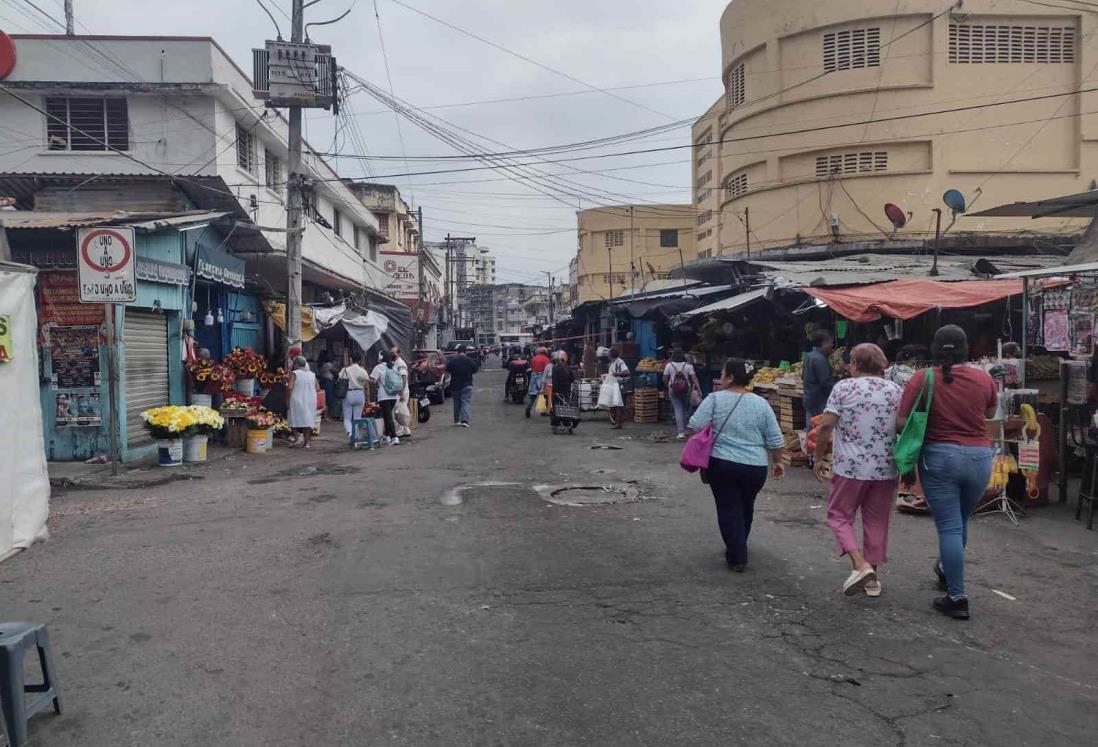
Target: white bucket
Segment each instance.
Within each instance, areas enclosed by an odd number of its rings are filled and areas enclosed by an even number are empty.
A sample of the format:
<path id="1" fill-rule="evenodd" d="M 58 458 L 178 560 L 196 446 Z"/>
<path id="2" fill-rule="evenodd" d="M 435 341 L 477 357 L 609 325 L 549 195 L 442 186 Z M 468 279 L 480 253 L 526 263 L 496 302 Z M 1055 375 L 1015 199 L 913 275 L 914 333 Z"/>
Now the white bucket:
<path id="1" fill-rule="evenodd" d="M 208 437 L 204 434 L 183 439 L 183 453 L 182 457 L 184 462 L 191 463 L 205 462 L 207 459 L 207 453 Z"/>
<path id="2" fill-rule="evenodd" d="M 176 439 L 166 439 L 157 441 L 158 453 L 158 462 L 161 467 L 176 466 L 182 464 L 183 450 L 183 440 L 178 438 Z"/>
<path id="3" fill-rule="evenodd" d="M 198 394 L 196 393 L 191 395 L 191 405 L 197 406 L 212 407 L 213 396 L 210 394 Z"/>
<path id="4" fill-rule="evenodd" d="M 234 381 L 233 387 L 236 392 L 249 397 L 254 396 L 255 386 L 255 378 L 249 378 L 247 379 L 238 379 Z"/>

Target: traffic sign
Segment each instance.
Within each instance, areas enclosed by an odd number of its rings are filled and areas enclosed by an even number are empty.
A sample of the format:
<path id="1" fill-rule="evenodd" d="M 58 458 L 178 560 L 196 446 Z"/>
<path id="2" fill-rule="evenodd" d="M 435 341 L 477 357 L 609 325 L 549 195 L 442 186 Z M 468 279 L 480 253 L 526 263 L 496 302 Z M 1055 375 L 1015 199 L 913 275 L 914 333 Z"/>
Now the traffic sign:
<path id="1" fill-rule="evenodd" d="M 136 300 L 136 262 L 134 248 L 134 229 L 123 227 L 97 227 L 80 229 L 78 233 L 78 254 L 77 258 L 80 301 L 86 303 L 128 303 Z"/>

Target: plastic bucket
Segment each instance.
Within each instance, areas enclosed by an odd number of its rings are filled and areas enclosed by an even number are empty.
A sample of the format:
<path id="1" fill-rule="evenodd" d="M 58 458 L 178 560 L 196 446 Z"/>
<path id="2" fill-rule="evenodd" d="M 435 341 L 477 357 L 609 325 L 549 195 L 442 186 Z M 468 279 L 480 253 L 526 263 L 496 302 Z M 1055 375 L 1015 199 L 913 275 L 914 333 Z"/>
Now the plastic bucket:
<path id="1" fill-rule="evenodd" d="M 183 443 L 182 439 L 166 439 L 157 441 L 158 455 L 158 464 L 165 467 L 172 466 L 177 466 L 182 463 L 183 453 Z"/>
<path id="2" fill-rule="evenodd" d="M 245 453 L 252 454 L 261 454 L 267 452 L 271 447 L 272 436 L 271 429 L 249 429 L 247 433 Z"/>
<path id="3" fill-rule="evenodd" d="M 183 439 L 183 453 L 182 457 L 184 462 L 191 463 L 205 462 L 207 459 L 207 451 L 208 437 L 204 434 Z"/>
<path id="4" fill-rule="evenodd" d="M 254 396 L 255 386 L 255 378 L 249 378 L 247 379 L 238 379 L 234 381 L 233 387 L 236 392 L 249 397 Z"/>
<path id="5" fill-rule="evenodd" d="M 213 396 L 210 394 L 196 394 L 191 394 L 191 405 L 197 406 L 212 407 Z"/>

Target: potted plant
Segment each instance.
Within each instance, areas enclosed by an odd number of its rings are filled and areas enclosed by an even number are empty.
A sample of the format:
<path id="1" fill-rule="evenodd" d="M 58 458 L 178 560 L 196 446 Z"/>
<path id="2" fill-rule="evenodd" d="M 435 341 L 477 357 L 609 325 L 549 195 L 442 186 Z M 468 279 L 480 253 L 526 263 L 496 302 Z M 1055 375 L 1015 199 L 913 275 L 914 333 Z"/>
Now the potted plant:
<path id="1" fill-rule="evenodd" d="M 250 349 L 243 349 L 238 347 L 233 349 L 223 362 L 232 372 L 235 378 L 235 391 L 251 397 L 255 392 L 255 378 L 267 370 L 266 360 Z"/>
<path id="2" fill-rule="evenodd" d="M 186 408 L 195 423 L 183 435 L 183 461 L 189 463 L 206 461 L 208 441 L 209 437 L 218 434 L 224 425 L 224 420 L 218 412 L 209 407 L 197 406 L 192 405 Z"/>

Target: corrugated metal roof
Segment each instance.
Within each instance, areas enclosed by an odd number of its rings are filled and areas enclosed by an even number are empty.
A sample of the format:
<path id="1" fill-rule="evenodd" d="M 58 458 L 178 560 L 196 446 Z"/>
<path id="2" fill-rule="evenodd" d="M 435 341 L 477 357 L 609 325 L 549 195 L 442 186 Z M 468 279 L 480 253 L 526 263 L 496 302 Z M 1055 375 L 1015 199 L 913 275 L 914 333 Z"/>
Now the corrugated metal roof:
<path id="1" fill-rule="evenodd" d="M 693 310 L 687 311 L 674 318 L 673 326 L 679 326 L 684 321 L 695 316 L 706 315 L 719 311 L 727 311 L 744 307 L 764 299 L 769 289 L 763 288 L 742 293 Z"/>
<path id="2" fill-rule="evenodd" d="M 154 214 L 144 213 L 130 213 L 123 211 L 107 212 L 53 212 L 31 211 L 0 211 L 0 224 L 7 228 L 16 229 L 67 229 L 99 225 L 127 225 L 146 230 L 155 230 L 206 221 L 212 221 L 229 214 L 224 212 L 195 211 L 184 213 Z"/>
<path id="3" fill-rule="evenodd" d="M 928 277 L 934 257 L 928 255 L 906 256 L 865 254 L 833 259 L 799 262 L 752 260 L 747 263 L 762 270 L 762 274 L 771 279 L 802 287 L 825 287 L 843 285 L 862 285 L 918 277 Z M 987 258 L 955 256 L 939 256 L 937 280 L 946 281 L 969 280 L 996 276 L 1001 273 L 1037 269 L 1061 263 L 1064 258 L 1056 256 L 1033 255 L 1029 256 L 999 256 Z"/>
<path id="4" fill-rule="evenodd" d="M 163 217 L 141 222 L 127 223 L 133 227 L 150 231 L 205 222 L 212 222 L 230 215 L 230 213 L 221 211 L 194 211 L 183 214 Z"/>

